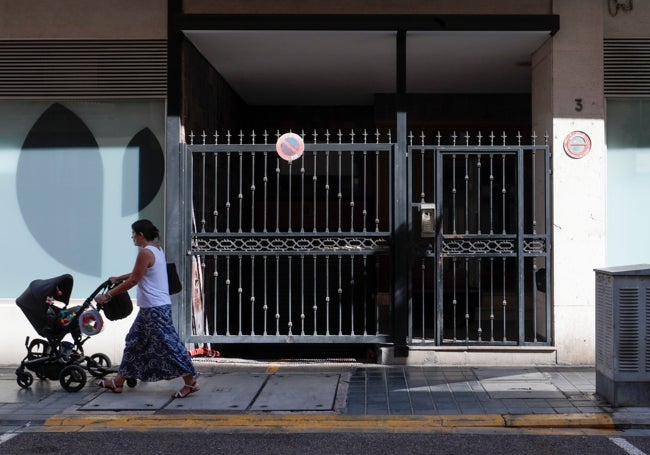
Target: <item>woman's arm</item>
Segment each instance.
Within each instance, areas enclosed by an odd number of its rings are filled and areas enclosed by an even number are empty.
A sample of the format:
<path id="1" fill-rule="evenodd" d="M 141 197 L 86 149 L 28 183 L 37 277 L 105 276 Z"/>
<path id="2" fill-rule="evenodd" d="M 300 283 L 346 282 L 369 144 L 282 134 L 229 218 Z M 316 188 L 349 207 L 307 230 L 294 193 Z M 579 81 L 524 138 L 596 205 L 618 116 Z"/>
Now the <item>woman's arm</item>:
<path id="1" fill-rule="evenodd" d="M 129 273 L 115 277 L 109 277 L 109 281 L 114 284 L 114 283 L 118 283 L 122 281 L 124 281 L 130 276 L 130 273 Z"/>
<path id="2" fill-rule="evenodd" d="M 99 304 L 109 301 L 112 295 L 116 295 L 127 291 L 139 283 L 148 268 L 152 266 L 155 260 L 153 253 L 147 249 L 143 248 L 139 252 L 135 262 L 134 267 L 131 273 L 116 277 L 124 280 L 105 294 L 96 296 L 95 301 Z"/>

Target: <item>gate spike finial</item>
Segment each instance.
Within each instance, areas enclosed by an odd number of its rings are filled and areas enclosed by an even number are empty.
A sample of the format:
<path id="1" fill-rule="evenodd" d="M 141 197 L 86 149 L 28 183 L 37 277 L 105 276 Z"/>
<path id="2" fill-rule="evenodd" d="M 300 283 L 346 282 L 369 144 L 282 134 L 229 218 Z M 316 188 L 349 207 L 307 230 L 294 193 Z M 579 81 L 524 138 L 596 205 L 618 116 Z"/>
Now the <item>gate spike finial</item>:
<path id="1" fill-rule="evenodd" d="M 206 143 L 206 139 L 207 135 L 206 134 L 204 129 L 201 135 L 202 139 L 202 144 L 205 145 Z"/>
<path id="2" fill-rule="evenodd" d="M 452 145 L 455 146 L 456 144 L 456 140 L 458 136 L 456 134 L 455 130 L 454 130 L 451 137 L 452 137 Z"/>
<path id="3" fill-rule="evenodd" d="M 265 146 L 268 142 L 268 137 L 269 135 L 266 129 L 265 129 L 263 134 L 264 140 L 264 141 Z"/>
<path id="4" fill-rule="evenodd" d="M 313 134 L 313 143 L 316 144 L 317 142 L 317 138 L 318 134 L 316 129 L 314 129 Z"/>
<path id="5" fill-rule="evenodd" d="M 364 129 L 362 134 L 364 138 L 364 142 L 362 143 L 367 144 L 367 138 L 368 134 L 366 129 Z"/>
<path id="6" fill-rule="evenodd" d="M 478 146 L 481 146 L 482 136 L 480 129 L 477 134 L 478 144 Z"/>
<path id="7" fill-rule="evenodd" d="M 305 135 L 305 130 L 303 129 L 302 128 L 300 136 L 302 137 L 303 141 L 304 142 L 306 134 Z"/>
<path id="8" fill-rule="evenodd" d="M 521 146 L 521 141 L 522 137 L 520 131 L 518 131 L 517 134 L 517 145 L 520 146 Z"/>
<path id="9" fill-rule="evenodd" d="M 326 140 L 326 144 L 329 144 L 330 143 L 329 138 L 330 138 L 330 134 L 329 129 L 326 129 L 326 134 L 325 132 Z"/>
<path id="10" fill-rule="evenodd" d="M 342 142 L 342 135 L 343 135 L 341 131 L 341 129 L 339 129 L 337 134 L 339 139 L 339 144 L 343 143 Z"/>
<path id="11" fill-rule="evenodd" d="M 425 137 L 426 137 L 423 129 L 421 132 L 420 139 L 421 137 L 421 145 L 424 146 L 425 144 Z"/>
<path id="12" fill-rule="evenodd" d="M 437 145 L 440 146 L 441 146 L 441 141 L 442 135 L 439 129 L 437 132 L 436 139 L 437 137 Z"/>
<path id="13" fill-rule="evenodd" d="M 544 136 L 544 145 L 547 146 L 549 145 L 549 135 L 547 129 Z"/>
<path id="14" fill-rule="evenodd" d="M 351 129 L 350 135 L 351 139 L 351 143 L 354 144 L 354 140 L 355 134 L 353 129 Z"/>
<path id="15" fill-rule="evenodd" d="M 534 130 L 533 129 L 531 136 L 532 141 L 532 145 L 535 146 L 536 144 L 536 140 L 537 136 Z"/>
<path id="16" fill-rule="evenodd" d="M 242 130 L 240 128 L 240 131 L 238 135 L 240 140 L 240 145 L 243 144 L 243 137 L 244 135 Z"/>
<path id="17" fill-rule="evenodd" d="M 469 141 L 470 137 L 469 132 L 470 131 L 466 130 L 465 137 L 464 135 L 466 142 L 465 146 L 469 146 Z"/>
<path id="18" fill-rule="evenodd" d="M 252 144 L 255 144 L 255 139 L 256 135 L 254 130 L 252 130 L 251 135 Z"/>
<path id="19" fill-rule="evenodd" d="M 279 140 L 280 134 L 281 136 L 279 129 L 277 129 L 276 132 L 276 143 L 278 138 Z"/>
<path id="20" fill-rule="evenodd" d="M 494 142 L 495 136 L 493 129 L 490 133 L 490 146 L 494 146 Z"/>
<path id="21" fill-rule="evenodd" d="M 390 128 L 388 131 L 388 142 L 391 143 L 392 143 L 392 132 Z"/>
<path id="22" fill-rule="evenodd" d="M 214 137 L 214 142 L 216 146 L 218 143 L 218 139 L 219 135 L 217 130 L 215 130 Z"/>
<path id="23" fill-rule="evenodd" d="M 376 138 L 376 142 L 378 145 L 380 138 L 380 133 L 378 128 L 377 128 L 375 134 Z"/>
<path id="24" fill-rule="evenodd" d="M 502 136 L 503 144 L 501 145 L 505 146 L 506 145 L 506 141 L 507 137 L 505 131 L 502 132 Z"/>
<path id="25" fill-rule="evenodd" d="M 413 141 L 414 135 L 412 131 L 413 130 L 409 130 L 409 135 L 408 133 L 409 141 L 409 146 L 413 146 Z"/>
<path id="26" fill-rule="evenodd" d="M 229 130 L 228 129 L 226 134 L 227 140 L 227 145 L 230 145 L 231 143 L 231 138 L 232 136 Z"/>
<path id="27" fill-rule="evenodd" d="M 194 136 L 195 138 L 193 131 L 190 131 L 189 137 L 190 139 L 190 145 L 194 145 Z"/>

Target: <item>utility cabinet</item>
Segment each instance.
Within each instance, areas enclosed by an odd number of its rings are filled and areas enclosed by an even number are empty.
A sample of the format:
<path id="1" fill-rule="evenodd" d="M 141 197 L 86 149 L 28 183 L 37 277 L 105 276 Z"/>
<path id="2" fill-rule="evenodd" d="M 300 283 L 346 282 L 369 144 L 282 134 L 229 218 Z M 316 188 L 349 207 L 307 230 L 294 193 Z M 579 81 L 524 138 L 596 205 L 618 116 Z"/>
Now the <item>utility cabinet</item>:
<path id="1" fill-rule="evenodd" d="M 650 351 L 648 344 L 650 333 L 650 264 L 634 265 L 595 269 L 596 325 L 596 392 L 607 400 L 613 406 L 650 406 Z"/>

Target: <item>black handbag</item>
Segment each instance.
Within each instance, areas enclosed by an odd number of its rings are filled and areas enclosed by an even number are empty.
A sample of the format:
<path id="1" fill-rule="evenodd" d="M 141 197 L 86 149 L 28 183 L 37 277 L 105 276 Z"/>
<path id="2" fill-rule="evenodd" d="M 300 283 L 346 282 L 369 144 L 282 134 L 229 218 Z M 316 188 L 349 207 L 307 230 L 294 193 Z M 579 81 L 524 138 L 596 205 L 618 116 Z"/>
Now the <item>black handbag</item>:
<path id="1" fill-rule="evenodd" d="M 133 309 L 133 304 L 127 291 L 116 295 L 112 295 L 109 301 L 101 305 L 100 309 L 103 311 L 106 318 L 112 321 L 122 319 L 128 317 L 131 313 Z"/>
<path id="2" fill-rule="evenodd" d="M 182 290 L 182 285 L 176 268 L 175 263 L 167 263 L 167 270 L 168 280 L 169 294 L 172 295 L 177 293 Z"/>

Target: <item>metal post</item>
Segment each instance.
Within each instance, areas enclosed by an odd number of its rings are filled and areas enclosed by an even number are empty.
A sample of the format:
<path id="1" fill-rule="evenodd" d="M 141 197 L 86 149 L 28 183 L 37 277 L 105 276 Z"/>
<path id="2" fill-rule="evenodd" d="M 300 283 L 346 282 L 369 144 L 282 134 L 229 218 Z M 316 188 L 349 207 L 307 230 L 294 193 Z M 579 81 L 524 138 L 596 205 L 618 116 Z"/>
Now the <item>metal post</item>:
<path id="1" fill-rule="evenodd" d="M 188 283 L 187 269 L 182 252 L 183 246 L 183 239 L 186 234 L 184 227 L 178 220 L 186 218 L 180 189 L 183 181 L 181 174 L 183 168 L 180 138 L 180 122 L 178 117 L 168 116 L 167 120 L 166 157 L 167 172 L 166 176 L 165 221 L 165 251 L 167 260 L 176 264 L 183 282 Z M 185 319 L 181 313 L 175 311 L 173 316 L 182 338 L 184 334 L 184 326 L 183 322 Z M 183 291 L 171 298 L 184 300 L 186 286 L 183 286 Z M 173 305 L 174 310 L 186 305 Z"/>
<path id="2" fill-rule="evenodd" d="M 183 36 L 175 21 L 181 10 L 181 4 L 172 0 L 168 0 L 168 77 L 167 100 L 166 141 L 165 212 L 165 225 L 164 229 L 166 258 L 170 262 L 175 262 L 179 271 L 182 282 L 191 283 L 191 272 L 186 261 L 187 257 L 183 254 L 184 246 L 184 240 L 187 236 L 186 227 L 178 222 L 183 219 L 190 220 L 185 215 L 187 209 L 184 205 L 183 194 L 179 189 L 183 188 L 184 156 L 182 152 L 184 140 L 182 136 L 181 107 L 182 86 L 181 78 L 182 42 Z M 180 300 L 182 305 L 173 305 L 173 317 L 182 340 L 192 334 L 187 323 L 190 319 L 190 304 L 186 304 L 189 286 L 183 286 L 183 291 L 171 298 Z"/>
<path id="3" fill-rule="evenodd" d="M 407 154 L 407 133 L 405 105 L 406 83 L 406 30 L 399 30 L 396 39 L 396 82 L 397 140 L 394 152 L 393 173 L 393 236 L 391 256 L 391 261 L 393 316 L 394 357 L 408 357 L 408 343 L 411 337 L 410 292 L 410 260 L 408 252 L 410 248 L 410 232 L 408 211 L 410 203 Z"/>
<path id="4" fill-rule="evenodd" d="M 408 357 L 408 341 L 411 336 L 410 319 L 410 273 L 409 248 L 410 230 L 408 212 L 407 144 L 406 123 L 406 112 L 397 112 L 397 141 L 395 149 L 395 158 L 393 168 L 394 196 L 392 258 L 392 265 L 391 270 L 393 287 L 392 292 L 393 309 L 394 353 L 395 357 Z"/>

